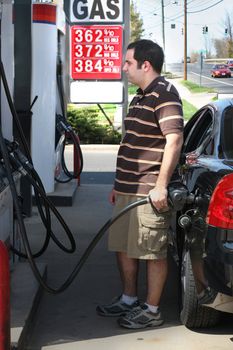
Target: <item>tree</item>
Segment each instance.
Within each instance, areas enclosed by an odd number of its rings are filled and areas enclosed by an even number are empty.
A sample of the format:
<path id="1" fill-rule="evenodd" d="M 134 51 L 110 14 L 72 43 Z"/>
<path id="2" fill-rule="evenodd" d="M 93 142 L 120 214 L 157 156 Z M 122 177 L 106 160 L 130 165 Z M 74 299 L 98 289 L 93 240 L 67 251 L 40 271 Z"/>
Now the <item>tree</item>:
<path id="1" fill-rule="evenodd" d="M 231 15 L 227 12 L 226 11 L 225 28 L 227 30 L 226 37 L 226 41 L 228 53 L 227 57 L 233 57 L 233 28 L 232 15 Z"/>
<path id="2" fill-rule="evenodd" d="M 214 39 L 214 44 L 216 53 L 216 57 L 219 58 L 228 57 L 228 55 L 226 43 L 225 38 L 224 40 L 220 39 Z"/>
<path id="3" fill-rule="evenodd" d="M 233 57 L 233 25 L 232 14 L 227 13 L 226 11 L 226 16 L 223 24 L 224 32 L 224 38 L 222 39 L 214 39 L 214 44 L 216 52 L 216 57 L 220 58 L 225 57 L 229 57 L 229 58 Z"/>
<path id="4" fill-rule="evenodd" d="M 143 26 L 143 21 L 141 17 L 140 16 L 139 11 L 138 13 L 135 5 L 133 1 L 132 1 L 130 5 L 130 42 L 132 42 L 140 39 L 144 31 Z"/>

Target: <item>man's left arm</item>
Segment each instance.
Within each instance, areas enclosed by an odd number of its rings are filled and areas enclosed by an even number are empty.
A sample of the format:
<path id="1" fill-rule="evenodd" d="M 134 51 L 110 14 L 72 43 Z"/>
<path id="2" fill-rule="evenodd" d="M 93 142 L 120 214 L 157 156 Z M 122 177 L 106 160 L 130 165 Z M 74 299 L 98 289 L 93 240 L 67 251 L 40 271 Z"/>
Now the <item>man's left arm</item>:
<path id="1" fill-rule="evenodd" d="M 180 155 L 183 142 L 183 132 L 179 133 L 172 133 L 165 136 L 166 140 L 166 144 L 164 149 L 164 153 L 162 162 L 155 188 L 151 190 L 149 194 L 153 204 L 157 210 L 161 210 L 168 207 L 167 198 L 168 193 L 167 188 L 173 173 L 179 160 Z"/>

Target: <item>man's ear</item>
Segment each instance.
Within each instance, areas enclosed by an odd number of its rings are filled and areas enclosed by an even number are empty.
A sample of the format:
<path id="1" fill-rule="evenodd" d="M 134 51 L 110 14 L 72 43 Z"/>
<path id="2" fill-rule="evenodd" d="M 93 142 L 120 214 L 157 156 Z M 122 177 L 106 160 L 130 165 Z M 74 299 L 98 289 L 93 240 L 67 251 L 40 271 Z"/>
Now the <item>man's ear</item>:
<path id="1" fill-rule="evenodd" d="M 143 65 L 145 66 L 143 67 L 145 71 L 148 71 L 151 67 L 151 65 L 149 61 L 144 61 Z"/>

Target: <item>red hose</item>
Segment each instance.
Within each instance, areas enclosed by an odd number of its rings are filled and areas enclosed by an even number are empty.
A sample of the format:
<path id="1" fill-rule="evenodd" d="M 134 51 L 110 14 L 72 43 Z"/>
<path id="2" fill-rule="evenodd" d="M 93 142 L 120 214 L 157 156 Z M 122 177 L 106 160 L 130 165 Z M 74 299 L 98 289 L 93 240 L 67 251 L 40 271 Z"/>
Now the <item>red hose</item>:
<path id="1" fill-rule="evenodd" d="M 0 350 L 10 350 L 10 277 L 9 258 L 8 251 L 4 243 L 0 240 Z"/>

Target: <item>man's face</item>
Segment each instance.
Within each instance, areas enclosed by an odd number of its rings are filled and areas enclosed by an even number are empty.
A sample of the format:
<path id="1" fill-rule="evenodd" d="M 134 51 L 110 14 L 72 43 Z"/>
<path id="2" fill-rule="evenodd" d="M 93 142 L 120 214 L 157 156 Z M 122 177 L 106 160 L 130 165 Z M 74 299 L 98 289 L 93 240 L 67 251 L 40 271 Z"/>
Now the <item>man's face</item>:
<path id="1" fill-rule="evenodd" d="M 138 86 L 140 86 L 144 75 L 142 67 L 140 68 L 137 67 L 137 62 L 134 58 L 134 49 L 128 49 L 126 53 L 125 62 L 123 66 L 123 70 L 126 74 L 128 78 L 128 81 Z"/>

